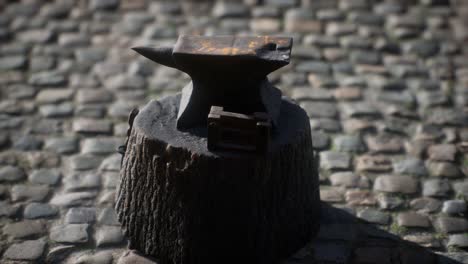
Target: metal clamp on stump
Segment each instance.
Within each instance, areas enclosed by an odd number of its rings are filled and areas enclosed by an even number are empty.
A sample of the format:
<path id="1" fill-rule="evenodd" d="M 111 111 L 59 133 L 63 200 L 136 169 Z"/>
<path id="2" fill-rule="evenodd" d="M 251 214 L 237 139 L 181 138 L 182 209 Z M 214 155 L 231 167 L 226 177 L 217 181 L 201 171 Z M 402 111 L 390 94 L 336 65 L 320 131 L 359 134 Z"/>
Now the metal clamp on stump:
<path id="1" fill-rule="evenodd" d="M 212 151 L 215 150 L 236 150 L 254 152 L 261 154 L 268 151 L 270 143 L 271 122 L 269 119 L 267 114 L 263 112 L 257 112 L 252 115 L 248 115 L 225 111 L 224 112 L 223 107 L 216 106 L 212 106 L 208 118 L 208 149 Z"/>

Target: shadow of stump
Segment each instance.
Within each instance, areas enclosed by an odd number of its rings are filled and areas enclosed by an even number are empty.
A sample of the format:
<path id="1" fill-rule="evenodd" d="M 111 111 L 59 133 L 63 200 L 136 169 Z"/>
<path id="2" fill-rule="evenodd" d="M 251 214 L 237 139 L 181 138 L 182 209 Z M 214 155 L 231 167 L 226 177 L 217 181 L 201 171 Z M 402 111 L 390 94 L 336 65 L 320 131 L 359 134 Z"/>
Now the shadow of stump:
<path id="1" fill-rule="evenodd" d="M 360 219 L 343 209 L 336 208 L 326 203 L 322 202 L 322 213 L 320 230 L 318 235 L 306 246 L 289 259 L 283 262 L 283 264 L 308 264 L 331 263 L 369 264 L 373 263 L 386 264 L 411 264 L 415 263 L 434 264 L 450 264 L 465 263 L 468 259 L 465 255 L 464 260 L 458 261 L 454 255 L 453 258 L 438 254 L 426 248 L 414 243 L 404 240 L 398 236 L 377 227 Z"/>
<path id="2" fill-rule="evenodd" d="M 319 234 L 310 243 L 300 250 L 293 256 L 281 263 L 284 264 L 457 264 L 468 263 L 468 254 L 447 253 L 439 254 L 417 244 L 404 240 L 398 236 L 381 229 L 358 218 L 345 210 L 334 207 L 326 203 L 322 202 L 321 224 Z M 144 256 L 135 251 L 128 251 L 122 255 L 117 264 L 124 264 L 137 263 L 148 264 L 157 264 L 157 260 L 150 258 Z M 247 259 L 245 263 L 251 263 Z"/>

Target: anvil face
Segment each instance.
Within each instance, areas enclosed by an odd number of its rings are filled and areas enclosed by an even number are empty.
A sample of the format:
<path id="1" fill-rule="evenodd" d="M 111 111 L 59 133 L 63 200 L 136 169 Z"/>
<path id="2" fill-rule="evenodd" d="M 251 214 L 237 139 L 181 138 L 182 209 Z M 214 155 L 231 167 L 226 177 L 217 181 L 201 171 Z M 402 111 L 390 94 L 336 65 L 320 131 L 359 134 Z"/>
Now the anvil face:
<path id="1" fill-rule="evenodd" d="M 252 37 L 216 36 L 212 37 L 194 36 L 180 36 L 173 50 L 173 54 L 174 60 L 180 69 L 188 73 L 197 73 L 201 71 L 213 71 L 223 74 L 226 78 L 232 74 L 234 78 L 243 78 L 253 75 L 263 77 L 275 70 L 284 66 L 289 63 L 292 44 L 292 39 L 285 37 L 256 36 Z"/>
<path id="2" fill-rule="evenodd" d="M 226 36 L 216 36 L 212 37 L 196 36 L 183 35 L 178 40 L 174 48 L 174 53 L 179 54 L 204 55 L 221 56 L 254 56 L 265 59 L 289 62 L 289 54 L 292 44 L 291 38 L 285 37 L 259 36 L 248 36 L 244 37 Z M 264 57 L 265 51 L 276 51 L 269 54 L 274 54 L 277 56 L 271 57 Z"/>
<path id="3" fill-rule="evenodd" d="M 193 82 L 183 89 L 179 110 L 177 126 L 182 129 L 206 125 L 207 119 L 211 106 L 220 106 L 227 110 L 247 114 L 251 114 L 255 112 L 266 112 L 274 124 L 281 99 L 281 92 L 269 84 L 266 76 L 273 71 L 285 66 L 289 63 L 293 39 L 285 37 L 258 36 L 252 37 L 216 36 L 212 37 L 198 36 L 180 36 L 177 42 L 173 48 L 150 48 L 146 47 L 134 48 L 137 52 L 150 59 L 161 64 L 178 69 L 190 75 Z"/>

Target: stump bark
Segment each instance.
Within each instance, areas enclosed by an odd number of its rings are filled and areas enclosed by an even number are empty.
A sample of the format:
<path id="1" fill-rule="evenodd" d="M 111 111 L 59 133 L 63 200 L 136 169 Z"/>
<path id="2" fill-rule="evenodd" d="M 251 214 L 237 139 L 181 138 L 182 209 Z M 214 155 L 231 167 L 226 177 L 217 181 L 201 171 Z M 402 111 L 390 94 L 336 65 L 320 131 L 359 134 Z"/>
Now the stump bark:
<path id="1" fill-rule="evenodd" d="M 121 180 L 117 195 L 116 209 L 125 234 L 130 242 L 129 247 L 158 259 L 160 264 L 237 263 L 276 263 L 304 246 L 318 230 L 320 203 L 317 165 L 312 146 L 309 119 L 301 108 L 286 100 L 282 101 L 278 127 L 272 137 L 270 152 L 264 155 L 229 152 L 211 152 L 207 149 L 206 128 L 197 128 L 186 131 L 176 130 L 176 120 L 180 94 L 148 103 L 136 117 L 128 140 L 121 171 Z"/>

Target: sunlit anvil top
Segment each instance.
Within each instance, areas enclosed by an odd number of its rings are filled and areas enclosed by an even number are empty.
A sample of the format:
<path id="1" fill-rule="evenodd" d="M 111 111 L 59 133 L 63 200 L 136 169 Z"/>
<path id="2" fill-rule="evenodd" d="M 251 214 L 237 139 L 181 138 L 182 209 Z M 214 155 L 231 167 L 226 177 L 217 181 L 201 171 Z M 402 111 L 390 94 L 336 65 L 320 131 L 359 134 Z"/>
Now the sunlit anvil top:
<path id="1" fill-rule="evenodd" d="M 160 64 L 178 69 L 190 75 L 192 82 L 183 88 L 176 127 L 183 129 L 200 126 L 205 126 L 210 107 L 214 105 L 223 107 L 228 111 L 250 114 L 257 112 L 266 112 L 275 126 L 281 103 L 281 92 L 269 83 L 266 76 L 270 73 L 288 64 L 292 46 L 292 39 L 287 37 L 258 36 L 254 37 L 215 36 L 211 37 L 199 36 L 187 36 L 181 35 L 174 47 L 137 47 L 133 49 L 142 55 Z"/>

